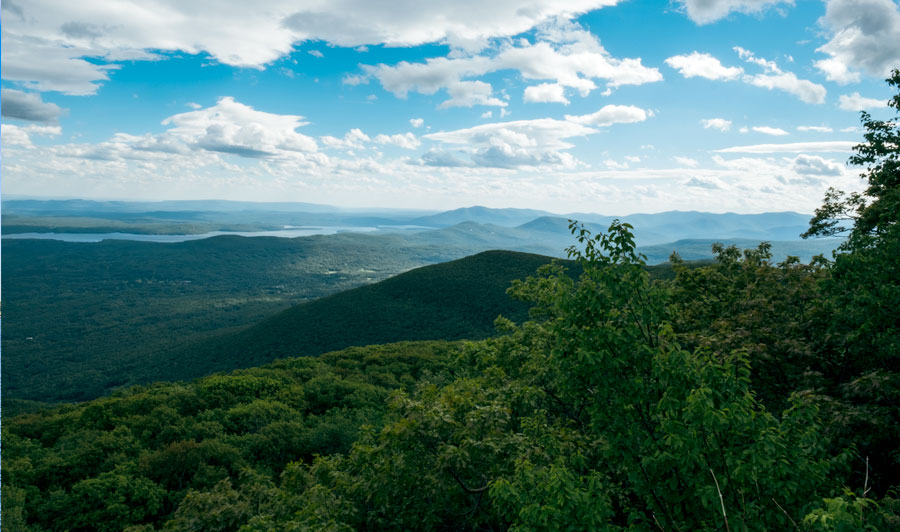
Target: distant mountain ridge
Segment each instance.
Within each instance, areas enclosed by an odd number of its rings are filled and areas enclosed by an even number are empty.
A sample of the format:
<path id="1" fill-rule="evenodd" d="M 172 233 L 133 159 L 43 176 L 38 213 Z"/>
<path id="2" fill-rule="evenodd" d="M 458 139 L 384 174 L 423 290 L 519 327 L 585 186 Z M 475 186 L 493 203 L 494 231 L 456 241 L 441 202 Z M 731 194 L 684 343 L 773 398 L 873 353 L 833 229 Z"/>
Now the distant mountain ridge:
<path id="1" fill-rule="evenodd" d="M 161 227 L 160 234 L 178 230 L 180 222 L 194 231 L 231 230 L 272 230 L 291 225 L 378 227 L 382 233 L 423 231 L 448 228 L 463 224 L 501 227 L 495 233 L 504 233 L 502 240 L 537 240 L 553 247 L 540 246 L 524 250 L 557 255 L 564 247 L 547 240 L 552 232 L 568 238 L 568 219 L 586 223 L 594 231 L 604 230 L 615 219 L 633 224 L 638 245 L 654 245 L 686 239 L 743 239 L 799 241 L 799 235 L 807 229 L 811 215 L 792 212 L 770 212 L 757 214 L 711 213 L 692 211 L 672 211 L 656 213 L 640 213 L 618 216 L 589 213 L 557 214 L 542 210 L 475 206 L 440 212 L 402 210 L 380 208 L 354 209 L 306 203 L 262 203 L 223 201 L 103 202 L 88 200 L 15 200 L 3 200 L 4 226 L 9 232 L 29 232 L 30 228 L 40 225 L 42 217 L 47 219 L 47 226 L 59 232 L 77 232 L 78 223 L 89 225 L 93 232 L 103 231 L 105 219 L 117 221 L 116 230 L 127 231 L 128 223 L 147 232 L 147 225 Z M 67 218 L 75 221 L 69 229 L 61 220 Z M 517 249 L 494 244 L 495 249 Z M 453 230 L 459 232 L 473 226 L 464 226 Z"/>

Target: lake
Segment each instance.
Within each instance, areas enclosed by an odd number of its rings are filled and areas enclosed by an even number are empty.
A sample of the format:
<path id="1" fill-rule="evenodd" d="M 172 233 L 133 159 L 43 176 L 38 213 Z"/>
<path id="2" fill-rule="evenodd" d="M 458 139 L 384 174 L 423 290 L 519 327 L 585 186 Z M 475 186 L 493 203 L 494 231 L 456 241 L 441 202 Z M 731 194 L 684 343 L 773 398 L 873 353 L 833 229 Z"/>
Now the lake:
<path id="1" fill-rule="evenodd" d="M 50 239 L 71 242 L 97 242 L 114 239 L 166 243 L 174 243 L 208 238 L 216 236 L 227 235 L 250 237 L 277 237 L 290 238 L 317 235 L 328 235 L 343 232 L 369 232 L 378 231 L 377 227 L 345 227 L 329 226 L 327 227 L 314 227 L 290 228 L 278 230 L 245 232 L 237 231 L 218 231 L 196 234 L 142 234 L 117 232 L 109 233 L 56 233 L 52 232 L 3 234 L 1 238 L 20 239 Z"/>

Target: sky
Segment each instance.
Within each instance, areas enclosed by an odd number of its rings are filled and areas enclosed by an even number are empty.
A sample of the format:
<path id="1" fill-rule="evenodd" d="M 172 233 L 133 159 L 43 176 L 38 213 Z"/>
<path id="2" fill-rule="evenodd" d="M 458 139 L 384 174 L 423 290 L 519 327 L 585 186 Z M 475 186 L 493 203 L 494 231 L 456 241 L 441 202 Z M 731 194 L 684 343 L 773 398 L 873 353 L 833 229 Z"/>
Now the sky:
<path id="1" fill-rule="evenodd" d="M 612 214 L 689 210 L 751 213 L 789 210 L 812 213 L 828 187 L 861 190 L 860 169 L 846 166 L 853 146 L 861 141 L 860 110 L 889 119 L 887 75 L 900 65 L 900 7 L 895 0 L 453 0 L 328 0 L 239 2 L 216 0 L 3 0 L 2 5 L 2 195 L 137 200 L 214 199 L 309 202 L 354 207 L 445 209 L 476 205 Z"/>

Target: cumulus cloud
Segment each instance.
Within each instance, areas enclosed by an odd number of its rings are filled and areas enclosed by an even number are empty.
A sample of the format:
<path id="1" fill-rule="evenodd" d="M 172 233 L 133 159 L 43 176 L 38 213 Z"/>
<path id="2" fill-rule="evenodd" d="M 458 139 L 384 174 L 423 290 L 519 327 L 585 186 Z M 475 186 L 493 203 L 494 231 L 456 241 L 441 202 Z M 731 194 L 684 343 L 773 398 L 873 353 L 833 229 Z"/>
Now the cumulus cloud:
<path id="1" fill-rule="evenodd" d="M 421 143 L 413 133 L 409 132 L 404 134 L 397 134 L 391 135 L 379 134 L 374 139 L 375 142 L 381 144 L 388 144 L 397 146 L 406 149 L 414 149 L 421 145 Z"/>
<path id="2" fill-rule="evenodd" d="M 0 124 L 0 144 L 5 148 L 12 146 L 25 147 L 33 147 L 28 133 L 23 128 L 13 125 L 3 123 L 5 124 Z"/>
<path id="3" fill-rule="evenodd" d="M 2 77 L 39 90 L 57 90 L 72 94 L 93 94 L 119 60 L 150 59 L 156 51 L 181 51 L 191 54 L 208 53 L 218 62 L 234 66 L 260 68 L 291 52 L 297 42 L 317 40 L 340 46 L 355 47 L 368 45 L 409 46 L 438 42 L 470 50 L 481 49 L 490 39 L 520 34 L 552 19 L 569 19 L 595 9 L 616 4 L 619 0 L 575 0 L 563 3 L 546 0 L 534 0 L 525 9 L 517 0 L 499 0 L 488 5 L 476 0 L 425 3 L 403 0 L 388 6 L 362 0 L 339 0 L 334 2 L 304 3 L 282 0 L 267 2 L 264 9 L 254 3 L 217 3 L 214 10 L 203 4 L 173 0 L 160 0 L 151 4 L 136 0 L 120 0 L 113 10 L 103 1 L 30 0 L 24 3 L 2 3 L 5 14 L 16 15 L 16 24 L 3 24 Z"/>
<path id="4" fill-rule="evenodd" d="M 320 51 L 316 49 L 315 49 L 307 51 L 309 54 L 317 58 L 323 58 L 324 54 Z"/>
<path id="5" fill-rule="evenodd" d="M 823 126 L 797 126 L 796 130 L 803 132 L 809 132 L 830 133 L 834 131 L 831 127 Z"/>
<path id="6" fill-rule="evenodd" d="M 328 156 L 318 152 L 316 140 L 295 131 L 305 124 L 300 116 L 275 114 L 258 111 L 229 97 L 222 98 L 213 106 L 170 116 L 161 123 L 168 127 L 163 133 L 136 135 L 117 133 L 106 141 L 94 144 L 62 144 L 42 149 L 50 156 L 57 158 L 107 162 L 121 172 L 128 168 L 128 161 L 138 161 L 145 169 L 158 164 L 153 171 L 159 174 L 159 168 L 176 169 L 192 169 L 211 164 L 228 168 L 227 156 L 257 159 L 261 165 L 289 163 L 296 167 L 320 166 L 328 162 Z M 39 126 L 28 126 L 31 131 L 46 134 L 59 133 L 59 126 L 41 131 L 31 129 Z"/>
<path id="7" fill-rule="evenodd" d="M 796 173 L 804 175 L 825 176 L 841 176 L 844 172 L 844 165 L 821 157 L 802 154 L 793 159 L 793 169 Z"/>
<path id="8" fill-rule="evenodd" d="M 739 67 L 724 67 L 719 60 L 711 55 L 706 53 L 700 53 L 695 51 L 688 55 L 678 55 L 667 58 L 664 63 L 677 70 L 686 78 L 697 77 L 701 77 L 713 80 L 730 80 L 737 79 L 744 71 Z"/>
<path id="9" fill-rule="evenodd" d="M 724 132 L 729 130 L 733 122 L 722 118 L 712 118 L 710 119 L 705 119 L 701 120 L 701 123 L 705 129 L 716 129 Z"/>
<path id="10" fill-rule="evenodd" d="M 823 86 L 807 80 L 799 79 L 794 73 L 786 72 L 775 74 L 759 74 L 747 77 L 745 80 L 749 84 L 771 90 L 778 89 L 796 96 L 806 103 L 820 104 L 825 102 L 826 90 Z"/>
<path id="11" fill-rule="evenodd" d="M 331 136 L 323 136 L 319 138 L 326 147 L 348 149 L 361 149 L 365 148 L 364 143 L 367 143 L 371 141 L 370 137 L 363 132 L 358 128 L 353 128 L 345 134 L 343 138 L 338 138 Z"/>
<path id="12" fill-rule="evenodd" d="M 37 125 L 19 126 L 5 123 L 0 125 L 0 130 L 2 130 L 2 138 L 0 138 L 0 142 L 4 146 L 14 146 L 28 148 L 33 148 L 31 137 L 32 134 L 46 136 L 58 136 L 61 132 L 60 126 L 47 126 Z"/>
<path id="13" fill-rule="evenodd" d="M 413 118 L 409 120 L 409 122 L 412 126 L 412 127 L 417 128 L 422 127 L 424 124 L 424 119 L 422 118 Z"/>
<path id="14" fill-rule="evenodd" d="M 118 68 L 118 66 L 87 61 L 84 57 L 97 56 L 99 52 L 86 47 L 72 45 L 63 47 L 56 41 L 34 36 L 13 34 L 8 23 L 3 25 L 2 32 L 3 47 L 0 51 L 0 74 L 4 80 L 16 82 L 28 88 L 43 91 L 57 91 L 71 95 L 86 95 L 95 93 L 101 83 L 109 79 L 109 72 Z"/>
<path id="15" fill-rule="evenodd" d="M 673 156 L 674 159 L 679 165 L 687 167 L 694 168 L 698 166 L 699 162 L 693 158 L 680 156 Z"/>
<path id="16" fill-rule="evenodd" d="M 546 102 L 551 102 L 562 103 L 567 106 L 570 102 L 565 96 L 564 87 L 556 83 L 546 83 L 527 87 L 524 92 L 524 101 L 537 103 Z"/>
<path id="17" fill-rule="evenodd" d="M 617 123 L 632 123 L 645 121 L 652 113 L 644 109 L 633 106 L 612 105 L 608 105 L 593 113 L 585 115 L 565 115 L 566 120 L 575 123 L 599 127 L 605 127 Z"/>
<path id="18" fill-rule="evenodd" d="M 897 44 L 900 40 L 900 6 L 892 0 L 828 0 L 826 8 L 826 12 L 819 22 L 829 34 L 830 40 L 816 51 L 828 54 L 828 58 L 816 62 L 816 67 L 824 73 L 829 80 L 841 83 L 852 83 L 860 80 L 860 71 L 873 76 L 883 77 L 900 64 L 900 48 Z"/>
<path id="19" fill-rule="evenodd" d="M 756 132 L 768 135 L 777 136 L 783 136 L 788 135 L 788 132 L 780 128 L 776 128 L 767 126 L 755 126 L 751 129 Z"/>
<path id="20" fill-rule="evenodd" d="M 732 12 L 749 13 L 759 13 L 775 5 L 782 3 L 793 4 L 793 0 L 678 0 L 683 6 L 689 18 L 696 23 L 701 25 L 711 23 L 724 18 Z"/>
<path id="21" fill-rule="evenodd" d="M 745 83 L 770 90 L 776 89 L 792 94 L 806 103 L 820 104 L 824 102 L 827 91 L 824 86 L 797 77 L 795 73 L 782 71 L 775 62 L 758 57 L 752 52 L 737 46 L 733 48 L 744 61 L 763 67 L 764 72 L 752 75 L 744 75 L 742 79 Z"/>
<path id="22" fill-rule="evenodd" d="M 505 70 L 517 70 L 526 80 L 549 80 L 544 85 L 526 89 L 526 101 L 535 101 L 539 97 L 559 99 L 561 89 L 570 88 L 585 96 L 598 87 L 597 80 L 603 81 L 608 91 L 624 85 L 638 85 L 662 80 L 662 76 L 657 69 L 644 66 L 639 58 L 616 59 L 609 54 L 594 35 L 575 24 L 557 20 L 539 27 L 534 43 L 524 40 L 513 42 L 505 41 L 483 54 L 429 58 L 424 62 L 415 63 L 402 61 L 394 65 L 362 65 L 365 74 L 378 80 L 385 89 L 402 98 L 412 91 L 431 95 L 446 88 L 452 97 L 441 106 L 468 105 L 497 105 L 501 100 L 492 97 L 486 90 L 487 84 L 475 86 L 465 79 Z M 479 98 L 457 97 L 453 91 L 468 93 L 478 90 Z"/>
<path id="23" fill-rule="evenodd" d="M 839 107 L 844 110 L 851 111 L 858 111 L 882 108 L 888 107 L 887 100 L 863 97 L 857 92 L 847 95 L 841 95 L 839 98 Z"/>
<path id="24" fill-rule="evenodd" d="M 12 89 L 1 89 L 0 94 L 0 106 L 3 118 L 15 119 L 34 122 L 49 123 L 56 123 L 65 110 L 53 103 L 43 101 L 40 94 L 30 93 Z"/>
<path id="25" fill-rule="evenodd" d="M 573 156 L 565 151 L 574 146 L 567 139 L 599 133 L 598 127 L 603 127 L 618 123 L 628 123 L 646 120 L 650 113 L 637 107 L 608 105 L 594 113 L 586 115 L 566 115 L 565 120 L 548 118 L 492 123 L 453 131 L 432 133 L 424 136 L 428 139 L 456 147 L 467 154 L 474 165 L 499 168 L 514 168 L 526 166 L 554 166 L 573 169 L 580 164 Z M 422 161 L 435 167 L 445 157 L 437 152 Z"/>
<path id="26" fill-rule="evenodd" d="M 420 163 L 426 166 L 443 167 L 452 168 L 473 166 L 473 164 L 458 157 L 449 151 L 436 149 L 431 149 L 422 156 L 420 160 Z"/>
<path id="27" fill-rule="evenodd" d="M 857 142 L 847 141 L 826 141 L 824 142 L 807 142 L 772 144 L 762 144 L 746 146 L 739 146 L 716 150 L 717 153 L 793 153 L 816 152 L 850 152 Z"/>
<path id="28" fill-rule="evenodd" d="M 301 116 L 291 115 L 280 115 L 258 111 L 229 97 L 219 99 L 216 105 L 208 108 L 179 114 L 165 119 L 161 124 L 174 126 L 165 133 L 187 144 L 201 149 L 255 158 L 276 156 L 288 152 L 317 152 L 317 144 L 311 137 L 298 133 L 296 129 L 306 124 Z"/>
<path id="29" fill-rule="evenodd" d="M 456 81 L 447 88 L 450 98 L 439 105 L 439 108 L 460 107 L 470 107 L 477 105 L 505 107 L 507 103 L 500 99 L 492 96 L 493 90 L 490 84 L 482 81 Z"/>
<path id="30" fill-rule="evenodd" d="M 686 186 L 702 188 L 713 190 L 719 190 L 723 188 L 720 182 L 716 179 L 710 178 L 705 178 L 693 177 L 684 183 L 685 187 Z"/>

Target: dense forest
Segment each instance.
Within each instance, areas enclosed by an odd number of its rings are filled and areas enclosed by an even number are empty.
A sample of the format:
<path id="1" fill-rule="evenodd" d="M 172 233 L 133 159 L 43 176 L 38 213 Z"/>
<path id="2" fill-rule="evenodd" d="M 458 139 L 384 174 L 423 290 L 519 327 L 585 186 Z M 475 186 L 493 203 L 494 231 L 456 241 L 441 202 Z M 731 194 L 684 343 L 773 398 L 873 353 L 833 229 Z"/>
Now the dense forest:
<path id="1" fill-rule="evenodd" d="M 531 307 L 527 319 L 497 319 L 498 336 L 466 343 L 411 343 L 355 348 L 314 358 L 296 358 L 190 382 L 127 388 L 110 397 L 6 419 L 3 432 L 3 523 L 7 530 L 43 531 L 122 530 L 296 531 L 305 530 L 482 530 L 841 531 L 900 530 L 900 316 L 900 122 L 875 120 L 863 112 L 866 135 L 850 162 L 865 168 L 866 192 L 846 194 L 830 189 L 806 236 L 848 236 L 831 259 L 773 261 L 768 244 L 745 250 L 717 245 L 713 264 L 691 268 L 673 255 L 674 279 L 651 279 L 629 224 L 614 222 L 600 234 L 572 222 L 574 276 L 561 264 L 542 265 L 537 274 L 512 284 L 508 294 Z M 887 81 L 900 90 L 900 70 Z M 889 103 L 900 112 L 900 92 Z"/>

